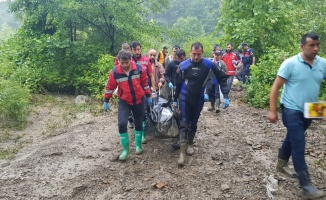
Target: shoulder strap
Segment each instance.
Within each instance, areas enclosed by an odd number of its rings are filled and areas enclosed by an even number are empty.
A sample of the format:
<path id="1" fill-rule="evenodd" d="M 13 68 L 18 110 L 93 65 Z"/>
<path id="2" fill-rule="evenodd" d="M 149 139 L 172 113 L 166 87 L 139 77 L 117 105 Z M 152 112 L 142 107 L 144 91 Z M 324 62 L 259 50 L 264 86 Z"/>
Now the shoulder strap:
<path id="1" fill-rule="evenodd" d="M 203 62 L 209 69 L 209 71 L 204 82 L 203 83 L 202 87 L 204 87 L 206 84 L 208 80 L 212 75 L 212 69 L 213 63 L 212 61 L 208 59 L 204 59 Z"/>
<path id="2" fill-rule="evenodd" d="M 112 73 L 114 77 L 114 79 L 117 79 L 117 75 L 116 72 L 117 66 L 115 66 L 112 71 Z"/>
<path id="3" fill-rule="evenodd" d="M 142 72 L 142 66 L 140 64 L 136 63 L 137 70 L 139 71 L 139 74 L 143 73 Z"/>

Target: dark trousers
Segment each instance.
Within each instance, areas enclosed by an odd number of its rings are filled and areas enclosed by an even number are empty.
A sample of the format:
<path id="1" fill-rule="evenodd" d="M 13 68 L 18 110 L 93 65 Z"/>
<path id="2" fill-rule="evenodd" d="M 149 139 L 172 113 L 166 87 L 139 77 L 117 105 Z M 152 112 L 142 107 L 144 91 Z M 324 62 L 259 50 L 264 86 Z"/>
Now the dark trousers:
<path id="1" fill-rule="evenodd" d="M 181 120 L 179 130 L 179 140 L 181 143 L 188 142 L 192 143 L 196 133 L 198 120 L 202 109 L 204 104 L 204 99 L 201 95 L 197 101 L 193 99 L 189 100 L 185 99 L 183 94 L 181 97 Z"/>
<path id="2" fill-rule="evenodd" d="M 250 64 L 245 64 L 243 69 L 242 80 L 243 83 L 246 83 L 247 78 L 250 76 Z"/>
<path id="3" fill-rule="evenodd" d="M 132 112 L 134 118 L 135 130 L 138 131 L 142 131 L 142 121 L 144 113 L 144 102 L 139 103 L 141 104 L 134 105 L 130 105 L 125 102 L 126 101 L 120 100 L 119 99 L 118 106 L 118 125 L 119 133 L 123 133 L 127 132 L 127 130 L 128 118 L 131 112 Z"/>
<path id="4" fill-rule="evenodd" d="M 209 101 L 215 104 L 215 100 L 218 99 L 220 99 L 220 91 L 218 81 L 217 83 L 213 83 L 213 81 L 211 78 L 208 82 L 207 80 L 206 89 L 206 93 L 209 97 Z"/>
<path id="5" fill-rule="evenodd" d="M 282 120 L 284 125 L 287 129 L 287 133 L 281 147 L 282 155 L 284 157 L 280 158 L 287 161 L 291 155 L 292 157 L 293 163 L 295 171 L 307 170 L 307 166 L 305 160 L 305 132 L 311 124 L 312 120 L 304 118 L 303 112 L 287 108 L 281 105 L 282 111 Z"/>
<path id="6" fill-rule="evenodd" d="M 142 121 L 147 121 L 147 117 L 148 118 L 150 114 L 150 110 L 149 106 L 147 102 L 147 98 L 148 97 L 144 96 L 143 101 L 143 114 Z"/>

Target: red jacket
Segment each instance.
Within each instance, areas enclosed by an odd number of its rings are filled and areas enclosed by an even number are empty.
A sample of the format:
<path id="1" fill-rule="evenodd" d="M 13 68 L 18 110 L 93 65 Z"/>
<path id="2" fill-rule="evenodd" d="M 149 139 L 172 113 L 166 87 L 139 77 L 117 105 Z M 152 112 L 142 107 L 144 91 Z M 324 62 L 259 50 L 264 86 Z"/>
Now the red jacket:
<path id="1" fill-rule="evenodd" d="M 236 69 L 232 62 L 233 60 L 237 61 L 237 65 L 238 64 L 242 61 L 239 60 L 237 55 L 233 52 L 225 52 L 225 53 L 222 57 L 221 59 L 224 61 L 227 67 L 227 74 L 225 75 L 231 76 L 235 76 L 236 74 Z"/>
<path id="2" fill-rule="evenodd" d="M 141 55 L 141 57 L 137 59 L 134 57 L 133 56 L 133 61 L 141 65 L 143 70 L 145 70 L 146 73 L 148 77 L 148 83 L 151 88 L 152 86 L 151 78 L 148 76 L 151 74 L 153 74 L 153 68 L 151 64 L 150 60 L 147 56 Z"/>
<path id="3" fill-rule="evenodd" d="M 150 89 L 148 85 L 147 79 L 147 75 L 145 70 L 141 70 L 141 74 L 139 74 L 141 66 L 136 67 L 136 63 L 131 62 L 131 71 L 129 72 L 129 76 L 124 72 L 119 64 L 111 71 L 108 80 L 106 87 L 106 91 L 104 95 L 105 101 L 107 101 L 111 98 L 114 91 L 118 85 L 118 92 L 117 92 L 119 99 L 120 99 L 131 105 L 135 105 L 141 103 L 144 95 L 150 96 Z"/>

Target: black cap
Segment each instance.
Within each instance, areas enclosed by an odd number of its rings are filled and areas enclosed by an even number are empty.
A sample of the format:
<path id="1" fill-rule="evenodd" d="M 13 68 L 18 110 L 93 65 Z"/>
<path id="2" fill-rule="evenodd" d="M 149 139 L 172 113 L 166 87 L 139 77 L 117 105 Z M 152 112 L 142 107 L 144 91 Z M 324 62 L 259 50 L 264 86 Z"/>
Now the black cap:
<path id="1" fill-rule="evenodd" d="M 248 44 L 246 43 L 242 43 L 241 46 L 242 48 L 246 46 L 248 46 Z"/>
<path id="2" fill-rule="evenodd" d="M 214 50 L 214 54 L 223 55 L 223 52 L 219 50 L 215 51 Z"/>

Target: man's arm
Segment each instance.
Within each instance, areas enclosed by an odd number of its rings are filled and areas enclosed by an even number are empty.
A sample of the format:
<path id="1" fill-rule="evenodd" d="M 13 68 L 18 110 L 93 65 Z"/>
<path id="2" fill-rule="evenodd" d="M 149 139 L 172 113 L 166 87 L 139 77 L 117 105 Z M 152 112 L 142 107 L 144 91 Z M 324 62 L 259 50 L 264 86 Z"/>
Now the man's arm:
<path id="1" fill-rule="evenodd" d="M 151 92 L 148 84 L 148 79 L 147 74 L 145 70 L 142 70 L 141 74 L 140 75 L 141 86 L 142 86 L 146 96 L 149 97 L 150 97 Z"/>
<path id="2" fill-rule="evenodd" d="M 165 81 L 168 83 L 172 82 L 171 81 L 171 77 L 173 72 L 173 64 L 175 63 L 171 62 L 170 62 L 167 67 L 166 66 L 164 77 L 165 75 Z"/>
<path id="3" fill-rule="evenodd" d="M 224 98 L 228 98 L 229 90 L 227 84 L 227 77 L 225 73 L 220 69 L 218 67 L 215 62 L 214 64 L 213 62 L 212 69 L 212 70 L 214 74 L 217 79 L 220 86 L 221 91 L 223 94 Z"/>
<path id="4" fill-rule="evenodd" d="M 256 59 L 254 55 L 252 58 L 252 65 L 255 65 Z"/>
<path id="5" fill-rule="evenodd" d="M 250 54 L 252 58 L 252 65 L 255 65 L 256 61 L 254 50 L 251 49 Z"/>
<path id="6" fill-rule="evenodd" d="M 107 81 L 106 90 L 104 94 L 104 102 L 109 102 L 109 100 L 112 96 L 114 91 L 117 87 L 117 83 L 115 79 L 114 80 L 113 72 L 111 71 Z"/>
<path id="7" fill-rule="evenodd" d="M 174 80 L 175 86 L 176 87 L 174 96 L 173 101 L 176 102 L 177 102 L 177 100 L 181 91 L 181 88 L 183 83 L 182 70 L 181 72 L 180 67 L 176 72 Z"/>
<path id="8" fill-rule="evenodd" d="M 277 76 L 275 80 L 271 89 L 270 96 L 270 110 L 268 114 L 268 118 L 271 123 L 276 123 L 278 120 L 277 108 L 277 104 L 279 93 L 280 88 L 283 86 L 286 81 L 287 80 L 279 76 Z"/>
<path id="9" fill-rule="evenodd" d="M 151 64 L 148 60 L 147 71 L 150 78 L 152 87 L 155 92 L 156 90 L 156 86 L 154 76 L 153 69 Z"/>
<path id="10" fill-rule="evenodd" d="M 160 80 L 160 83 L 163 85 L 165 82 L 165 78 L 164 73 L 165 75 L 165 70 L 163 66 L 161 65 L 159 65 Z"/>

